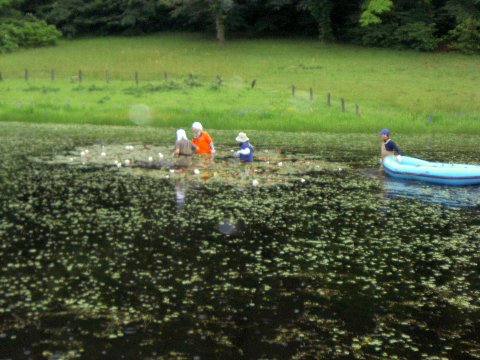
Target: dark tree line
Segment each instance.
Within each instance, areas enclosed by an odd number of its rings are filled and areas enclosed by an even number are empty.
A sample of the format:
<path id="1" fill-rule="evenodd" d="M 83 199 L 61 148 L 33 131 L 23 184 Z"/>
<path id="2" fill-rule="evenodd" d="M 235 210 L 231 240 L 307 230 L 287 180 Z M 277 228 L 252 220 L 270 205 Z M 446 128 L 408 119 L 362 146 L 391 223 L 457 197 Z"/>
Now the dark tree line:
<path id="1" fill-rule="evenodd" d="M 455 49 L 467 53 L 480 52 L 480 0 L 262 0 L 59 0 L 0 0 L 0 48 L 2 43 L 2 24 L 29 17 L 31 21 L 45 21 L 60 30 L 64 36 L 73 37 L 88 34 L 122 34 L 135 35 L 168 30 L 195 31 L 213 33 L 221 44 L 230 36 L 316 36 L 322 41 L 333 41 L 371 46 L 414 49 L 423 51 Z"/>

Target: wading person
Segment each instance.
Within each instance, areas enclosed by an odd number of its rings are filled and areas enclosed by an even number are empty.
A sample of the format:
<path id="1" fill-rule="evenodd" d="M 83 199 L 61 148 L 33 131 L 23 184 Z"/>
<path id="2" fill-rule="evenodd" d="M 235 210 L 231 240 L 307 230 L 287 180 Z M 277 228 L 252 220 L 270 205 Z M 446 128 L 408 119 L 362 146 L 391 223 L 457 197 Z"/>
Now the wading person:
<path id="1" fill-rule="evenodd" d="M 215 149 L 212 137 L 207 132 L 203 130 L 203 125 L 199 122 L 194 122 L 192 125 L 192 129 L 194 133 L 192 140 L 193 144 L 197 146 L 196 154 L 207 154 L 212 155 L 215 153 Z"/>
<path id="2" fill-rule="evenodd" d="M 397 161 L 401 163 L 401 157 L 402 153 L 401 151 L 392 139 L 390 139 L 390 132 L 389 130 L 384 128 L 378 133 L 379 137 L 382 139 L 381 148 L 381 162 L 383 167 L 383 159 L 387 156 L 392 155 L 396 156 Z"/>
<path id="3" fill-rule="evenodd" d="M 182 129 L 178 129 L 176 133 L 177 138 L 175 144 L 175 149 L 173 155 L 177 158 L 176 165 L 179 167 L 184 168 L 190 166 L 192 161 L 191 159 L 193 154 L 198 150 L 197 146 L 190 141 L 187 137 L 186 132 Z"/>
<path id="4" fill-rule="evenodd" d="M 235 154 L 235 156 L 239 158 L 241 162 L 249 163 L 253 162 L 253 158 L 254 148 L 249 142 L 249 138 L 247 137 L 246 133 L 242 132 L 240 132 L 236 138 L 235 140 L 239 143 L 240 149 Z"/>

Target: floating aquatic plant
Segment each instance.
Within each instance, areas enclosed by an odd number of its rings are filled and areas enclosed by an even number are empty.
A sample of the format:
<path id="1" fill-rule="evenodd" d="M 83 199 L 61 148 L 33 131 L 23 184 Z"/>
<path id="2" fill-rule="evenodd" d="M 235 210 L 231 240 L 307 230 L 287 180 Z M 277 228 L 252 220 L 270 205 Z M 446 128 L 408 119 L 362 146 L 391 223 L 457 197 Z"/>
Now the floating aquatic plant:
<path id="1" fill-rule="evenodd" d="M 177 171 L 173 158 L 157 156 L 171 151 L 164 141 L 141 143 L 129 139 L 134 133 L 115 128 L 88 130 L 73 134 L 74 128 L 56 130 L 49 126 L 1 125 L 0 168 L 0 254 L 3 266 L 0 281 L 0 339 L 3 353 L 12 358 L 122 358 L 279 358 L 474 358 L 478 356 L 477 336 L 479 301 L 478 253 L 480 228 L 478 202 L 465 207 L 430 201 L 437 186 L 423 197 L 394 194 L 374 168 L 375 153 L 342 152 L 344 139 L 324 139 L 323 147 L 311 152 L 304 150 L 302 136 L 262 136 L 270 142 L 256 152 L 256 162 L 250 167 L 238 163 L 228 150 L 234 145 L 219 147 L 216 161 L 200 160 L 190 169 L 200 169 L 197 177 L 190 171 Z M 288 146 L 277 147 L 276 141 L 288 141 Z M 116 168 L 127 159 L 131 166 Z M 468 160 L 472 153 L 455 155 Z M 158 139 L 169 139 L 170 133 L 164 133 Z M 475 195 L 475 188 L 462 190 Z M 128 141 L 134 150 L 124 149 Z"/>

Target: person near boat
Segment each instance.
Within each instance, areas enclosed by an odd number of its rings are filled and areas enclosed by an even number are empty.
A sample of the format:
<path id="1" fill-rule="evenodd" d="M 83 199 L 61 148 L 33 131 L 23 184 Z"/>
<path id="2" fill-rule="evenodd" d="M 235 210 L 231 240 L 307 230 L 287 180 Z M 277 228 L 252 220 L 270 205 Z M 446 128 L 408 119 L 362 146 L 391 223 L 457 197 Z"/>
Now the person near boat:
<path id="1" fill-rule="evenodd" d="M 247 137 L 246 133 L 242 132 L 240 132 L 236 138 L 236 140 L 239 144 L 240 148 L 235 154 L 235 156 L 239 158 L 241 162 L 249 163 L 253 162 L 253 158 L 254 148 L 249 142 L 249 138 Z"/>
<path id="2" fill-rule="evenodd" d="M 396 161 L 401 162 L 402 157 L 402 153 L 398 146 L 395 143 L 390 137 L 390 132 L 388 129 L 384 128 L 379 131 L 378 135 L 382 139 L 381 148 L 381 160 L 383 163 L 383 159 L 387 156 L 391 155 L 396 156 Z"/>
<path id="3" fill-rule="evenodd" d="M 215 153 L 215 149 L 212 137 L 208 133 L 208 132 L 204 130 L 202 124 L 199 122 L 194 122 L 192 125 L 192 130 L 194 134 L 192 141 L 197 147 L 196 154 L 207 154 L 212 155 Z"/>
<path id="4" fill-rule="evenodd" d="M 180 167 L 187 167 L 191 165 L 192 159 L 191 161 L 192 156 L 198 149 L 198 147 L 188 139 L 185 130 L 179 128 L 176 133 L 176 137 L 175 148 L 173 152 L 173 156 L 177 158 L 176 165 Z"/>

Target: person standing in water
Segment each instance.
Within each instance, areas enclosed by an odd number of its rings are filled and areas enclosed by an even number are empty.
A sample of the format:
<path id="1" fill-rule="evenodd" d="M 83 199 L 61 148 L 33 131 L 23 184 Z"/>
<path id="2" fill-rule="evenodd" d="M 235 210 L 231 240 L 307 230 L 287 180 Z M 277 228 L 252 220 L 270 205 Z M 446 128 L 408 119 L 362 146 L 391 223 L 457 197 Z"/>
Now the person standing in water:
<path id="1" fill-rule="evenodd" d="M 196 154 L 208 154 L 212 155 L 215 153 L 215 149 L 212 137 L 207 132 L 203 130 L 203 125 L 199 122 L 194 122 L 192 125 L 192 129 L 194 133 L 192 140 L 193 144 L 197 146 Z"/>
<path id="2" fill-rule="evenodd" d="M 191 159 L 193 154 L 197 151 L 198 147 L 189 140 L 188 139 L 186 133 L 183 129 L 178 129 L 176 133 L 176 137 L 175 148 L 173 154 L 177 159 L 176 165 L 179 167 L 187 167 L 191 165 Z"/>
<path id="3" fill-rule="evenodd" d="M 236 138 L 235 140 L 239 143 L 240 149 L 235 154 L 237 158 L 238 156 L 241 162 L 249 163 L 253 162 L 253 158 L 254 148 L 249 142 L 249 138 L 247 137 L 246 133 L 242 132 L 240 132 Z"/>
<path id="4" fill-rule="evenodd" d="M 387 156 L 392 155 L 396 156 L 397 161 L 401 163 L 401 159 L 402 153 L 401 151 L 392 139 L 390 139 L 390 132 L 388 129 L 384 128 L 378 133 L 379 137 L 382 139 L 381 148 L 381 157 L 382 167 L 383 165 L 383 159 Z"/>

